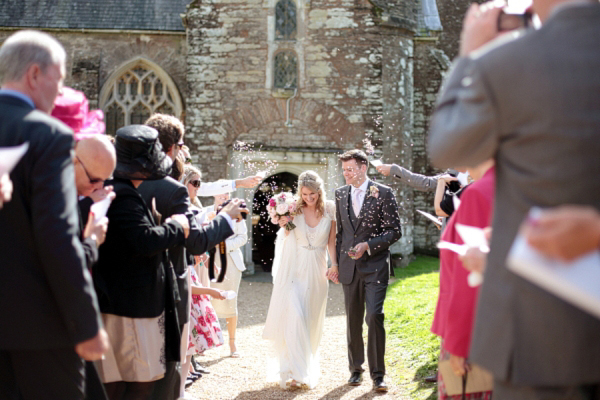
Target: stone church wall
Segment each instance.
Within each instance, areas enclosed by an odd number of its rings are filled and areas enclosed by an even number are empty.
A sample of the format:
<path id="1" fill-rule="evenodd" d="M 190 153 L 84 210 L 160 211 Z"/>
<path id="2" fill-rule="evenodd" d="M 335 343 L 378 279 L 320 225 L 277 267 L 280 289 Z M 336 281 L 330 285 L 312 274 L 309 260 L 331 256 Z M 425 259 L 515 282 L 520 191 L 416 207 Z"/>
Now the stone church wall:
<path id="1" fill-rule="evenodd" d="M 195 160 L 211 180 L 226 177 L 232 146 L 235 141 L 253 142 L 265 150 L 277 150 L 285 147 L 309 151 L 325 151 L 362 148 L 362 139 L 371 138 L 379 155 L 410 160 L 410 138 L 412 131 L 412 60 L 413 52 L 412 33 L 392 26 L 383 26 L 371 3 L 365 0 L 343 1 L 315 0 L 298 2 L 298 29 L 296 43 L 274 41 L 271 32 L 275 1 L 243 1 L 216 0 L 192 2 L 186 16 L 189 49 L 187 59 L 189 92 L 187 108 L 188 143 L 193 143 Z M 278 97 L 278 91 L 272 89 L 273 53 L 282 48 L 293 49 L 298 56 L 299 83 L 296 96 L 289 101 L 290 111 L 288 116 L 285 98 Z M 412 253 L 412 210 L 402 208 L 405 236 L 395 250 L 406 255 Z M 398 187 L 398 198 L 409 198 L 412 194 Z M 285 126 L 289 117 L 292 126 Z"/>
<path id="2" fill-rule="evenodd" d="M 185 102 L 187 85 L 185 61 L 186 47 L 185 34 L 152 34 L 115 31 L 108 33 L 90 31 L 85 33 L 75 31 L 57 30 L 46 31 L 59 40 L 65 48 L 67 55 L 67 76 L 64 84 L 86 93 L 91 109 L 98 108 L 100 90 L 112 72 L 125 63 L 137 57 L 143 57 L 159 65 L 175 82 L 180 92 L 181 97 Z M 11 35 L 14 30 L 2 30 L 0 34 L 0 41 Z"/>

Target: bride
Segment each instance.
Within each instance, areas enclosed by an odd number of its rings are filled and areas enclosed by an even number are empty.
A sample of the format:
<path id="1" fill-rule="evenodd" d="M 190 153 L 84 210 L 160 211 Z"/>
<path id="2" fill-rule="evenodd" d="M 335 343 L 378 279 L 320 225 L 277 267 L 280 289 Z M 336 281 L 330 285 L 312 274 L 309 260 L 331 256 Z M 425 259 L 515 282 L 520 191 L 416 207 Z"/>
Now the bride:
<path id="1" fill-rule="evenodd" d="M 296 228 L 290 231 L 282 228 L 292 219 L 285 217 L 280 218 L 279 223 L 281 227 L 277 235 L 275 256 L 273 267 L 274 286 L 263 334 L 263 338 L 271 341 L 274 346 L 274 354 L 268 362 L 267 382 L 280 382 L 282 389 L 287 385 L 297 387 L 305 385 L 312 389 L 316 386 L 320 372 L 318 350 L 322 334 L 328 288 L 328 278 L 338 284 L 338 270 L 335 243 L 336 224 L 335 219 L 335 206 L 333 201 L 326 201 L 322 180 L 316 172 L 308 170 L 302 173 L 298 179 L 297 213 L 293 220 Z M 332 262 L 332 268 L 327 269 L 326 249 Z"/>

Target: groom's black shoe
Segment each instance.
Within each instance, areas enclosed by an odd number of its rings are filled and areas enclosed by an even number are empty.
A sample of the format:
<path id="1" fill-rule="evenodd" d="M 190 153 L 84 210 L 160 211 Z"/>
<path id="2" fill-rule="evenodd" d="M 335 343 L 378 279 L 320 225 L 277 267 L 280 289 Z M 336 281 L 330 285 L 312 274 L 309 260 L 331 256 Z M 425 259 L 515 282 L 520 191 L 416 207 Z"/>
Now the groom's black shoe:
<path id="1" fill-rule="evenodd" d="M 351 386 L 359 386 L 362 382 L 362 373 L 360 372 L 353 372 L 349 380 L 348 379 L 348 384 Z"/>
<path id="2" fill-rule="evenodd" d="M 373 381 L 373 388 L 375 391 L 382 392 L 387 392 L 388 390 L 388 388 L 384 381 L 383 377 L 379 378 L 375 378 Z"/>

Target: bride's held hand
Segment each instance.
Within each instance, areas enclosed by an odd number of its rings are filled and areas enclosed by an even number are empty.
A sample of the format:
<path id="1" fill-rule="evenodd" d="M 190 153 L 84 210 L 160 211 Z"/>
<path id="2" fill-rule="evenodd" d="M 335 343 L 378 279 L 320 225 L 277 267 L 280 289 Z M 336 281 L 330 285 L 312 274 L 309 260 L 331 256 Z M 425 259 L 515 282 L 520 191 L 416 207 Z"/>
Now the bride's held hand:
<path id="1" fill-rule="evenodd" d="M 332 267 L 327 270 L 326 277 L 330 280 L 336 284 L 339 284 L 339 276 L 338 267 L 337 265 L 333 265 Z"/>

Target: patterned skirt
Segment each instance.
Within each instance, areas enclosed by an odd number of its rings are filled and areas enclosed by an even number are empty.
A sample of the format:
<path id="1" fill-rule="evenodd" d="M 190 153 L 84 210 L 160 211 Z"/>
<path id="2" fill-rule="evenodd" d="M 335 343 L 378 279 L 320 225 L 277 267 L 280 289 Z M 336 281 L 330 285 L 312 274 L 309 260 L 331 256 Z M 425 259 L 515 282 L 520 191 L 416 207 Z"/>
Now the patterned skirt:
<path id="1" fill-rule="evenodd" d="M 438 400 L 462 400 L 463 398 L 462 394 L 456 395 L 451 396 L 446 394 L 446 390 L 441 373 L 438 371 L 437 379 L 438 395 Z M 469 393 L 465 395 L 464 399 L 469 400 L 492 400 L 492 391 L 487 391 L 485 392 Z M 443 339 L 440 348 L 440 356 L 439 361 L 444 361 L 450 359 L 450 353 L 444 348 Z"/>
<path id="2" fill-rule="evenodd" d="M 216 313 L 211 303 L 210 296 L 206 295 L 192 295 L 190 322 L 189 330 L 188 355 L 201 354 L 206 350 L 220 346 L 224 343 L 223 335 L 220 326 Z M 190 268 L 193 283 L 198 284 L 198 280 L 194 268 Z"/>

